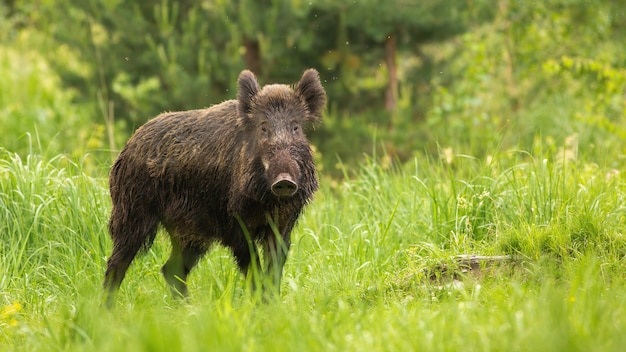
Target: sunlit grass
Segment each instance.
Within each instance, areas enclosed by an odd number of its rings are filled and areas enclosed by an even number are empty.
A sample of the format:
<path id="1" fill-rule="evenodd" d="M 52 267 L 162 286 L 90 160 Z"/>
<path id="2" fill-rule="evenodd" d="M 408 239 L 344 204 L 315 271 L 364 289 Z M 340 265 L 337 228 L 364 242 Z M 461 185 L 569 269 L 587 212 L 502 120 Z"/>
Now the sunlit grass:
<path id="1" fill-rule="evenodd" d="M 190 301 L 173 301 L 159 270 L 169 254 L 166 236 L 159 235 L 153 249 L 133 263 L 111 312 L 101 308 L 101 286 L 106 258 L 111 252 L 106 226 L 110 203 L 104 177 L 87 175 L 80 164 L 60 156 L 47 160 L 30 154 L 26 159 L 2 149 L 0 159 L 0 350 L 7 350 L 324 350 L 347 351 L 389 350 L 619 350 L 626 339 L 626 291 L 624 263 L 626 252 L 623 175 L 615 170 L 580 160 L 560 160 L 555 156 L 503 151 L 488 161 L 454 154 L 452 159 L 417 160 L 400 168 L 376 159 L 366 159 L 356 174 L 340 182 L 326 182 L 296 228 L 279 301 L 260 304 L 250 296 L 229 252 L 220 247 L 203 259 L 190 277 Z M 480 273 L 459 273 L 434 279 L 428 274 L 445 264 L 454 271 L 453 257 L 458 254 L 513 255 L 516 260 Z"/>

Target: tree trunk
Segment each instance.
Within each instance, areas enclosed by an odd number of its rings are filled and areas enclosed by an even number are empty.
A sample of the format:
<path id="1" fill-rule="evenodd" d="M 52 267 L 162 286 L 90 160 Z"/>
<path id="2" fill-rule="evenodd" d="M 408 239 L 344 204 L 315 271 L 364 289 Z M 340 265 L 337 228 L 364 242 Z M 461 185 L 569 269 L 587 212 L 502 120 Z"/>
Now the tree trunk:
<path id="1" fill-rule="evenodd" d="M 244 35 L 243 40 L 243 44 L 245 49 L 244 58 L 245 63 L 247 68 L 253 72 L 257 76 L 261 76 L 261 56 L 259 42 Z"/>
<path id="2" fill-rule="evenodd" d="M 389 111 L 391 117 L 390 122 L 390 128 L 393 124 L 393 117 L 396 111 L 397 91 L 397 87 L 398 83 L 396 61 L 397 43 L 397 39 L 394 34 L 390 33 L 385 40 L 385 58 L 388 74 L 388 79 L 385 96 L 385 107 L 387 111 Z"/>

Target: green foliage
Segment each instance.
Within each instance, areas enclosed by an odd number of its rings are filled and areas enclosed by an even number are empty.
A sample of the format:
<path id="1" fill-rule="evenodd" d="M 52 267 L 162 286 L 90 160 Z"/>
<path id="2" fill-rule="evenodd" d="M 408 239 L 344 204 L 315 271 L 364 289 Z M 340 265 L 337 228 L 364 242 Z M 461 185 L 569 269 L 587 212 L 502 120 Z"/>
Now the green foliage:
<path id="1" fill-rule="evenodd" d="M 125 134 L 161 111 L 204 107 L 234 97 L 237 73 L 246 65 L 257 71 L 262 82 L 294 82 L 305 67 L 317 67 L 321 72 L 333 108 L 342 116 L 382 107 L 381 95 L 385 85 L 385 72 L 380 70 L 384 43 L 388 35 L 401 36 L 401 51 L 413 55 L 407 47 L 430 40 L 448 37 L 468 27 L 468 13 L 485 7 L 481 2 L 455 7 L 441 6 L 434 2 L 416 4 L 376 2 L 276 1 L 257 1 L 205 2 L 158 0 L 129 4 L 114 0 L 85 1 L 65 0 L 53 3 L 41 2 L 35 12 L 32 3 L 18 0 L 10 4 L 9 12 L 27 28 L 45 28 L 47 39 L 39 49 L 56 53 L 72 52 L 72 65 L 60 55 L 50 55 L 47 62 L 61 75 L 64 86 L 74 88 L 73 100 L 88 104 L 98 114 L 91 120 L 102 120 L 107 127 L 108 144 L 112 148 L 120 147 L 112 127 Z M 396 139 L 392 134 L 392 144 L 401 143 L 409 138 Z M 405 11 L 394 10 L 400 5 Z"/>
<path id="2" fill-rule="evenodd" d="M 48 15 L 45 19 L 36 19 L 48 25 L 50 21 L 53 37 L 74 47 L 82 54 L 83 60 L 95 63 L 94 69 L 89 75 L 75 76 L 74 83 L 92 97 L 98 96 L 107 104 L 114 102 L 114 118 L 128 121 L 132 127 L 141 124 L 148 118 L 162 111 L 204 106 L 218 102 L 233 88 L 237 73 L 242 67 L 237 54 L 239 42 L 224 26 L 229 19 L 219 7 L 189 1 L 183 2 L 164 1 L 158 0 L 129 5 L 118 1 L 87 2 L 69 1 L 46 8 Z M 53 23 L 66 23 L 60 19 L 69 16 L 75 30 L 69 30 L 65 25 L 56 27 Z M 139 33 L 142 35 L 128 35 L 128 33 Z M 226 64 L 233 61 L 239 65 Z M 212 34 L 207 36 L 199 33 Z"/>
<path id="3" fill-rule="evenodd" d="M 624 87 L 626 83 L 626 69 L 618 69 L 607 63 L 596 60 L 581 58 L 573 58 L 565 56 L 557 60 L 549 60 L 544 65 L 544 70 L 549 74 L 575 87 L 573 93 L 578 99 L 582 109 L 574 113 L 573 119 L 581 126 L 581 138 L 590 142 L 595 147 L 603 150 L 626 137 L 626 129 L 624 116 L 626 116 L 626 101 L 624 97 Z"/>
<path id="4" fill-rule="evenodd" d="M 39 34 L 28 31 L 24 31 L 9 43 L 0 41 L 0 115 L 0 122 L 3 132 L 0 141 L 0 146 L 25 155 L 33 151 L 53 155 L 63 152 L 71 154 L 75 157 L 81 157 L 86 151 L 103 148 L 102 138 L 105 132 L 104 125 L 91 119 L 93 114 L 88 107 L 73 104 L 73 100 L 77 95 L 76 91 L 59 89 L 63 82 L 43 54 L 30 46 L 44 39 Z M 58 59 L 70 62 L 74 59 L 71 53 L 66 53 Z M 84 70 L 84 67 L 74 67 L 78 70 Z"/>
<path id="5" fill-rule="evenodd" d="M 620 15 L 624 8 L 614 3 L 601 2 L 592 7 L 583 1 L 555 1 L 532 4 L 518 2 L 500 1 L 496 13 L 494 23 L 464 34 L 459 45 L 460 51 L 455 50 L 455 44 L 450 44 L 443 57 L 460 54 L 445 67 L 437 68 L 441 74 L 432 77 L 433 104 L 425 116 L 431 139 L 436 139 L 439 145 L 448 146 L 472 155 L 484 155 L 485 148 L 494 145 L 515 146 L 527 150 L 532 148 L 537 135 L 561 141 L 577 132 L 583 143 L 591 148 L 583 151 L 602 158 L 606 152 L 606 145 L 601 142 L 612 137 L 601 131 L 616 128 L 607 121 L 622 121 L 624 116 L 623 94 L 618 87 L 623 86 L 623 70 L 618 68 L 623 64 L 618 59 L 624 32 L 620 30 Z M 433 46 L 431 50 L 441 50 L 441 46 Z"/>
<path id="6" fill-rule="evenodd" d="M 52 115 L 68 116 L 61 127 L 44 125 L 39 130 L 43 149 L 68 152 L 63 144 L 80 145 L 76 157 L 95 149 L 119 149 L 131 130 L 162 111 L 205 107 L 235 96 L 235 80 L 242 67 L 253 66 L 259 71 L 261 82 L 294 82 L 305 67 L 318 67 L 329 95 L 328 124 L 312 135 L 327 170 L 333 170 L 338 156 L 349 165 L 356 165 L 362 153 L 380 148 L 370 142 L 376 138 L 390 155 L 406 162 L 418 153 L 436 154 L 440 145 L 480 157 L 495 145 L 531 150 L 537 134 L 560 142 L 576 133 L 592 156 L 605 157 L 609 139 L 621 138 L 624 112 L 623 87 L 623 3 L 603 1 L 589 7 L 586 1 L 559 0 L 537 3 L 504 0 L 461 2 L 452 7 L 439 2 L 321 1 L 219 1 L 207 2 L 156 0 L 131 5 L 116 0 L 39 2 L 17 1 L 4 5 L 3 40 L 7 54 L 22 58 L 45 52 L 35 60 L 47 68 L 37 74 L 38 80 L 52 82 L 60 98 L 44 100 L 45 109 L 58 105 Z M 4 106 L 13 106 L 2 118 L 9 121 L 12 135 L 34 134 L 41 112 L 28 110 L 38 102 L 12 103 L 40 93 L 8 89 L 3 89 Z M 384 64 L 384 44 L 389 35 L 397 36 L 398 103 L 393 113 L 384 110 L 384 92 L 389 75 Z M 13 67 L 18 60 L 12 57 L 4 67 L 14 76 L 24 70 Z M 10 150 L 24 150 L 25 143 L 3 142 Z M 58 134 L 59 143 L 49 143 L 51 131 Z M 77 111 L 62 111 L 75 102 Z"/>

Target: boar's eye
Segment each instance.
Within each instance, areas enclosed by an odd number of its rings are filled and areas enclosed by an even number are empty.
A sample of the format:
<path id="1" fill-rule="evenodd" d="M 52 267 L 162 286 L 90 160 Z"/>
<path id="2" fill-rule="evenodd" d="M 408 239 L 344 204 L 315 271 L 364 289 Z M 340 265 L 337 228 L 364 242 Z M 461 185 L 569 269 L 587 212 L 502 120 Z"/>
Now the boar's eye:
<path id="1" fill-rule="evenodd" d="M 263 135 L 267 135 L 268 133 L 267 127 L 264 124 L 260 126 L 260 130 Z"/>
<path id="2" fill-rule="evenodd" d="M 292 121 L 291 126 L 293 135 L 294 134 L 299 134 L 301 131 L 301 127 L 297 121 Z"/>

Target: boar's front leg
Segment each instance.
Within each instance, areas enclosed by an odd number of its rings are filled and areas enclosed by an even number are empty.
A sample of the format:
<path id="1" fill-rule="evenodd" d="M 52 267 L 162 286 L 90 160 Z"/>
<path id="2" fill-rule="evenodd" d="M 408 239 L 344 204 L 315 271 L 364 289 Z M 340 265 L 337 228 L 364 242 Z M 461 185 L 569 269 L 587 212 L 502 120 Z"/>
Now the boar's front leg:
<path id="1" fill-rule="evenodd" d="M 262 276 L 261 273 L 261 267 L 258 250 L 255 242 L 251 240 L 247 240 L 245 244 L 241 243 L 232 247 L 234 257 L 240 270 L 250 282 L 253 291 L 256 291 L 261 285 Z"/>
<path id="2" fill-rule="evenodd" d="M 268 221 L 270 225 L 267 231 L 265 239 L 263 242 L 264 262 L 264 273 L 265 279 L 269 281 L 265 285 L 269 284 L 273 292 L 280 293 L 280 288 L 284 265 L 286 261 L 291 244 L 291 234 L 295 221 L 291 219 L 282 224 L 275 223 L 268 215 Z M 276 215 L 274 219 L 279 218 Z"/>
<path id="3" fill-rule="evenodd" d="M 170 232 L 170 236 L 172 245 L 172 249 L 170 257 L 161 270 L 163 275 L 171 290 L 173 296 L 186 298 L 188 294 L 187 281 L 188 274 L 197 264 L 199 259 L 205 252 L 205 250 L 201 248 L 197 248 L 192 245 L 182 245 L 177 237 L 175 232 Z"/>
<path id="4" fill-rule="evenodd" d="M 286 261 L 291 243 L 290 242 L 290 233 L 285 236 L 270 234 L 263 243 L 264 263 L 264 269 L 263 271 L 266 282 L 265 289 L 270 289 L 279 294 L 284 265 Z"/>

